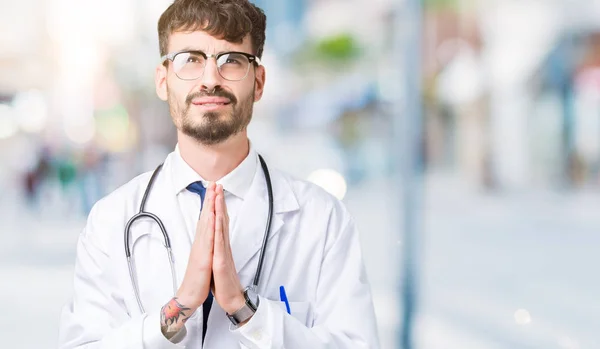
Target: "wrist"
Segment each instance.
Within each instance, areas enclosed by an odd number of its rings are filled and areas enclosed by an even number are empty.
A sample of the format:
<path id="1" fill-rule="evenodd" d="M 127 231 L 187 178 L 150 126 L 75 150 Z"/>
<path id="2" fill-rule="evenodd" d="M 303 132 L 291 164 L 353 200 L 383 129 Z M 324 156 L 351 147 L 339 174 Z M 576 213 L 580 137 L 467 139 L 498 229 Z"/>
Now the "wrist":
<path id="1" fill-rule="evenodd" d="M 185 323 L 189 317 L 193 314 L 194 310 L 188 306 L 181 303 L 182 301 L 175 297 L 162 307 L 160 315 L 161 331 L 165 338 L 170 340 L 180 332 L 184 327 Z"/>
<path id="2" fill-rule="evenodd" d="M 185 306 L 191 310 L 191 313 L 195 312 L 199 307 L 202 303 L 204 301 L 198 301 L 198 299 L 202 299 L 202 297 L 200 297 L 192 292 L 188 292 L 180 289 L 175 296 L 179 303 Z M 207 297 L 203 297 L 204 299 Z"/>
<path id="3" fill-rule="evenodd" d="M 243 293 L 241 291 L 238 296 L 236 296 L 230 304 L 226 305 L 223 309 L 227 314 L 232 314 L 244 307 L 246 304 L 246 300 Z"/>
<path id="4" fill-rule="evenodd" d="M 227 316 L 234 326 L 239 327 L 247 323 L 253 316 L 257 310 L 259 305 L 259 300 L 258 296 L 255 292 L 253 287 L 247 287 L 242 294 L 244 303 L 233 312 L 227 312 Z M 231 308 L 234 309 L 233 305 Z"/>

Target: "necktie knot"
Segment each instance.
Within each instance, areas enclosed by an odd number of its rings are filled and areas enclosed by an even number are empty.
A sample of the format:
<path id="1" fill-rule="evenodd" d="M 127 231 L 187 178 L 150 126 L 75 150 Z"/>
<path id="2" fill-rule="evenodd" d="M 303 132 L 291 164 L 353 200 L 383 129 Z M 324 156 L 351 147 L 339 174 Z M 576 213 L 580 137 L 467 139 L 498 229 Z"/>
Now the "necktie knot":
<path id="1" fill-rule="evenodd" d="M 187 186 L 187 190 L 191 192 L 195 193 L 199 195 L 201 199 L 201 207 L 203 203 L 206 191 L 206 189 L 203 185 L 201 181 L 197 181 L 192 183 Z"/>

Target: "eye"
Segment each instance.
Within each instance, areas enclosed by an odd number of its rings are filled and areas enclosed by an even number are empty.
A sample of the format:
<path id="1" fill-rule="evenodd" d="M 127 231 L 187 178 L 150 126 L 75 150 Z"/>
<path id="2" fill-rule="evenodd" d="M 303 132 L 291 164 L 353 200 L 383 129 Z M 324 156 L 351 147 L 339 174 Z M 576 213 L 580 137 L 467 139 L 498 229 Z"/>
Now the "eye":
<path id="1" fill-rule="evenodd" d="M 241 64 L 240 60 L 232 57 L 230 57 L 226 59 L 225 64 Z"/>
<path id="2" fill-rule="evenodd" d="M 182 59 L 184 59 L 185 64 L 190 64 L 188 63 L 195 64 L 202 64 L 205 62 L 205 58 L 200 54 L 193 52 L 188 52 L 183 54 L 182 55 Z"/>
<path id="3" fill-rule="evenodd" d="M 194 55 L 192 54 L 187 58 L 186 63 L 202 63 L 204 62 L 204 58 L 202 56 L 198 55 Z"/>
<path id="4" fill-rule="evenodd" d="M 231 66 L 243 66 L 247 64 L 248 58 L 247 60 L 246 56 L 234 53 L 223 54 L 219 59 L 219 63 L 222 67 L 224 65 Z"/>

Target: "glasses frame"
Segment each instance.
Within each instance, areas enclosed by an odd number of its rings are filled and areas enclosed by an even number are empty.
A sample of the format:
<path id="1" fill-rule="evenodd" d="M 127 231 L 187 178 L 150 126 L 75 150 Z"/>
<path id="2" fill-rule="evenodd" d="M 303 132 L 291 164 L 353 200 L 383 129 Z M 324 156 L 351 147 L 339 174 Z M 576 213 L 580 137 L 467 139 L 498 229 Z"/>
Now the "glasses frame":
<path id="1" fill-rule="evenodd" d="M 222 56 L 230 54 L 239 54 L 244 56 L 248 58 L 249 62 L 248 68 L 246 74 L 240 79 L 233 80 L 225 78 L 222 74 L 218 66 L 217 67 L 217 71 L 219 75 L 224 79 L 228 81 L 241 81 L 245 79 L 248 75 L 250 69 L 250 65 L 254 63 L 257 66 L 261 65 L 261 61 L 259 57 L 248 53 L 243 52 L 233 51 L 224 52 L 216 54 L 207 54 L 202 51 L 196 50 L 183 50 L 181 51 L 173 52 L 165 55 L 161 57 L 161 64 L 163 64 L 168 60 L 173 62 L 177 55 L 184 53 L 189 53 L 198 54 L 202 56 L 207 60 L 214 57 L 216 62 L 218 62 L 218 59 Z M 190 81 L 197 80 L 203 77 L 206 67 L 205 63 L 204 69 L 202 73 L 199 77 L 192 79 L 183 79 L 175 72 L 176 76 L 181 80 Z"/>

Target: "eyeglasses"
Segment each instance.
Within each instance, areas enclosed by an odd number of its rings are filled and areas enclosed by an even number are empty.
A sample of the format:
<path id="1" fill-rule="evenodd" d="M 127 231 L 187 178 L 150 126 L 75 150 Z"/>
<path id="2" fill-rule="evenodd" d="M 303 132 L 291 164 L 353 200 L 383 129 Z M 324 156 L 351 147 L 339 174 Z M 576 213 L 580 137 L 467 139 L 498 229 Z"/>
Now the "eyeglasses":
<path id="1" fill-rule="evenodd" d="M 248 74 L 251 63 L 255 63 L 260 65 L 260 59 L 253 55 L 242 52 L 225 52 L 214 55 L 212 54 L 208 55 L 201 51 L 182 51 L 168 54 L 160 58 L 163 65 L 166 60 L 172 61 L 176 76 L 183 80 L 196 80 L 203 76 L 208 58 L 214 57 L 216 59 L 217 69 L 221 77 L 229 81 L 239 81 L 245 79 Z"/>

